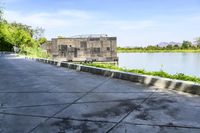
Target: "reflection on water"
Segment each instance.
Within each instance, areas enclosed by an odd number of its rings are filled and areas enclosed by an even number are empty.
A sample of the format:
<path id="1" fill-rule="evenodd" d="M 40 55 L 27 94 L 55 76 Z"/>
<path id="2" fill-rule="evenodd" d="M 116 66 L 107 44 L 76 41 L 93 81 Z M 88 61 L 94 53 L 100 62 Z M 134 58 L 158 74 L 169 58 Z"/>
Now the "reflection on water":
<path id="1" fill-rule="evenodd" d="M 118 53 L 119 61 L 119 66 L 122 67 L 137 69 L 144 69 L 148 71 L 156 71 L 163 70 L 167 72 L 172 74 L 179 73 L 183 73 L 189 75 L 196 76 L 200 77 L 200 53 Z"/>

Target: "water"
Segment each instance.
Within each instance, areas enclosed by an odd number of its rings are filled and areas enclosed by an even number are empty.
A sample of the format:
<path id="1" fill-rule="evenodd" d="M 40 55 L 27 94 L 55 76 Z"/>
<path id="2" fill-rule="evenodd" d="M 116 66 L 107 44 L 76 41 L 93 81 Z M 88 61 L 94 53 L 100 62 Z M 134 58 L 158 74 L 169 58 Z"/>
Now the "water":
<path id="1" fill-rule="evenodd" d="M 119 61 L 119 66 L 121 67 L 125 67 L 131 69 L 144 69 L 148 71 L 156 71 L 163 70 L 171 74 L 179 73 L 183 73 L 187 75 L 195 76 L 200 77 L 200 53 L 118 53 Z"/>

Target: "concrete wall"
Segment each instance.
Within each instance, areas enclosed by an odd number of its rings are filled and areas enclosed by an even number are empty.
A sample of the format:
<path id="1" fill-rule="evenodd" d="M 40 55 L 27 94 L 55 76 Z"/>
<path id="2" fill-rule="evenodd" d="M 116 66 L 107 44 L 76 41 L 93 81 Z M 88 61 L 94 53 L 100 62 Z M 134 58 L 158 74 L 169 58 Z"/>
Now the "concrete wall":
<path id="1" fill-rule="evenodd" d="M 41 59 L 27 58 L 30 59 L 37 61 L 54 65 L 71 69 L 78 70 L 76 71 L 88 72 L 94 74 L 102 75 L 108 77 L 120 79 L 129 81 L 136 82 L 147 85 L 152 86 L 156 86 L 156 87 L 168 89 L 173 90 L 180 91 L 192 94 L 199 95 L 200 95 L 200 84 L 195 83 L 186 81 L 176 80 L 175 80 L 164 78 L 154 76 L 150 76 L 137 74 L 124 72 L 99 68 L 77 64 L 61 62 L 44 59 Z"/>
<path id="2" fill-rule="evenodd" d="M 44 44 L 43 48 L 47 50 L 49 53 L 51 55 L 55 57 L 56 57 L 56 59 L 60 58 L 64 58 L 66 59 L 62 61 L 70 60 L 77 61 L 93 60 L 102 61 L 113 61 L 117 59 L 117 38 L 115 37 L 91 37 L 86 38 L 56 38 L 52 39 L 51 43 L 51 47 L 47 47 L 47 46 L 48 45 Z M 65 49 L 64 51 L 62 48 L 62 47 Z"/>

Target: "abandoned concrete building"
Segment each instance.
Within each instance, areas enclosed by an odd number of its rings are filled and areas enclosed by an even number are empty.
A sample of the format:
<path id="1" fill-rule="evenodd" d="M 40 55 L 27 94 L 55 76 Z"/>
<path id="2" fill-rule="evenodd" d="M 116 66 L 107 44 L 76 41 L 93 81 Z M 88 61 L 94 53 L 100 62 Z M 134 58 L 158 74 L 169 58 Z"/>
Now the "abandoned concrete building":
<path id="1" fill-rule="evenodd" d="M 117 53 L 117 38 L 115 37 L 109 37 L 106 35 L 84 35 L 80 36 L 76 36 L 67 38 L 54 38 L 50 41 L 49 41 L 42 45 L 42 48 L 46 50 L 46 52 L 50 54 L 54 60 L 55 59 L 65 61 L 112 61 L 116 61 L 118 60 Z"/>

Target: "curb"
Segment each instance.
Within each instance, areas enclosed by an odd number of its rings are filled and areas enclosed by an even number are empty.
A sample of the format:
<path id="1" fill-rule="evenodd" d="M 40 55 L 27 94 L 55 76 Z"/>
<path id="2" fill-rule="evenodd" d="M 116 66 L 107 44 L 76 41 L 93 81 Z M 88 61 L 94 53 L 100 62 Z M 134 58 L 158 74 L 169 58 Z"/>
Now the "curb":
<path id="1" fill-rule="evenodd" d="M 200 84 L 188 81 L 184 81 L 171 79 L 154 76 L 153 76 L 138 74 L 131 73 L 118 71 L 116 70 L 111 70 L 107 69 L 88 66 L 77 64 L 62 62 L 55 61 L 46 59 L 38 58 L 33 58 L 25 57 L 25 59 L 29 59 L 57 66 L 66 68 L 73 69 L 78 71 L 87 72 L 94 74 L 101 75 L 108 77 L 125 80 L 129 81 L 136 82 L 146 85 L 173 90 L 179 91 L 192 94 L 199 95 L 200 95 Z"/>

